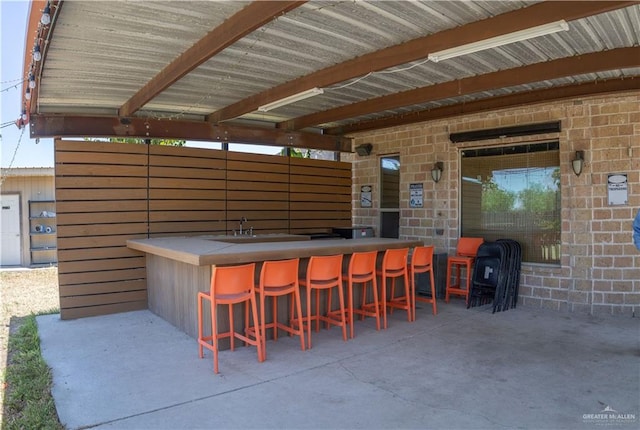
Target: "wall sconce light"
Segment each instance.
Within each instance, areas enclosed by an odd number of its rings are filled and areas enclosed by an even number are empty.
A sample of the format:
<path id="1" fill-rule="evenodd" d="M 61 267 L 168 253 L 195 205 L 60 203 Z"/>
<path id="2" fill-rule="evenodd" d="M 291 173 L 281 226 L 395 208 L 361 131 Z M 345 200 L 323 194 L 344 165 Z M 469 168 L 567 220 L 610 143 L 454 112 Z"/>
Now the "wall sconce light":
<path id="1" fill-rule="evenodd" d="M 439 182 L 442 176 L 443 168 L 443 162 L 437 161 L 439 162 L 436 162 L 431 170 L 431 175 L 434 182 L 437 183 Z"/>
<path id="2" fill-rule="evenodd" d="M 371 153 L 373 146 L 371 143 L 365 143 L 367 144 L 362 144 L 356 147 L 355 149 L 356 153 L 360 156 L 367 156 Z"/>
<path id="3" fill-rule="evenodd" d="M 581 173 L 583 169 L 584 161 L 584 151 L 576 151 L 575 153 L 575 157 L 572 161 L 572 168 L 576 176 L 580 176 Z"/>

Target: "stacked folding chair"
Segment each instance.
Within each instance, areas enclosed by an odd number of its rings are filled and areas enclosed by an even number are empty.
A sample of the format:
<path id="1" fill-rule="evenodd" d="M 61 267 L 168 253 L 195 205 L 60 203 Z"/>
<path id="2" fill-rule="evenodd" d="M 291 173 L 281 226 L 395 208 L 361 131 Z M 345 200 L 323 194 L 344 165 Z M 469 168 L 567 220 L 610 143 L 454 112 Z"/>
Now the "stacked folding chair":
<path id="1" fill-rule="evenodd" d="M 505 239 L 502 239 L 497 242 L 503 243 L 507 249 L 507 253 L 508 263 L 506 284 L 502 295 L 494 299 L 494 312 L 503 310 L 507 310 L 512 307 L 515 308 L 517 304 L 518 292 L 521 264 L 521 246 L 517 241 Z"/>
<path id="2" fill-rule="evenodd" d="M 506 310 L 517 305 L 517 300 L 521 261 L 521 249 L 519 243 L 513 240 L 503 239 L 497 241 L 483 243 L 478 250 L 472 276 L 471 287 L 467 308 L 471 307 L 492 304 L 493 312 Z"/>

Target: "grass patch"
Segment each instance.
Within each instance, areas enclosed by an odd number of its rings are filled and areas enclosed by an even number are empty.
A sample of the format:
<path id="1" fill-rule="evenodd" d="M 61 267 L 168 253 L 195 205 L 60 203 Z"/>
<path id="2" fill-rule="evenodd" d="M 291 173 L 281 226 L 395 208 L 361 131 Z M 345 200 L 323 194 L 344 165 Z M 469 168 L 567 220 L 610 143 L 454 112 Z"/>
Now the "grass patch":
<path id="1" fill-rule="evenodd" d="M 19 328 L 9 337 L 8 360 L 5 378 L 5 408 L 3 430 L 24 429 L 64 429 L 59 421 L 51 393 L 52 379 L 51 372 L 41 355 L 40 343 L 35 314 L 24 318 Z"/>

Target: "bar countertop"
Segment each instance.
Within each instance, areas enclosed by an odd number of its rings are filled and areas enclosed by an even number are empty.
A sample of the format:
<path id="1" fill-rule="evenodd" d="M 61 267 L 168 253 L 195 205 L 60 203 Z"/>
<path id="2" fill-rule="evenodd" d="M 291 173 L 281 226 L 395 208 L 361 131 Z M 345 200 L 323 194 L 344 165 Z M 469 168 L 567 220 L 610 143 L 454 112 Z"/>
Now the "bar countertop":
<path id="1" fill-rule="evenodd" d="M 128 240 L 126 244 L 129 248 L 197 266 L 234 264 L 238 264 L 276 259 L 303 258 L 315 255 L 349 254 L 368 251 L 419 246 L 423 245 L 423 241 L 407 239 L 377 238 L 309 240 L 309 236 L 299 235 L 273 234 L 252 236 L 216 236 L 170 237 Z"/>

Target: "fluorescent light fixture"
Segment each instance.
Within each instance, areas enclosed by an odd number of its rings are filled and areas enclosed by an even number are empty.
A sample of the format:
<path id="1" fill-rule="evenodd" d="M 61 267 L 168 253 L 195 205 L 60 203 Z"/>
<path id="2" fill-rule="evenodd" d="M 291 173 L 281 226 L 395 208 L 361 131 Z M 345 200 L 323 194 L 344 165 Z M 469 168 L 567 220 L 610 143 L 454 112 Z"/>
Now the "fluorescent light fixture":
<path id="1" fill-rule="evenodd" d="M 263 112 L 267 112 L 274 109 L 290 104 L 324 93 L 323 89 L 317 88 L 313 88 L 308 90 L 295 94 L 273 102 L 264 105 L 259 107 L 257 111 Z"/>
<path id="2" fill-rule="evenodd" d="M 563 31 L 567 31 L 569 27 L 566 21 L 562 20 L 538 26 L 475 42 L 432 53 L 427 56 L 430 61 L 437 62 L 501 46 Z"/>

